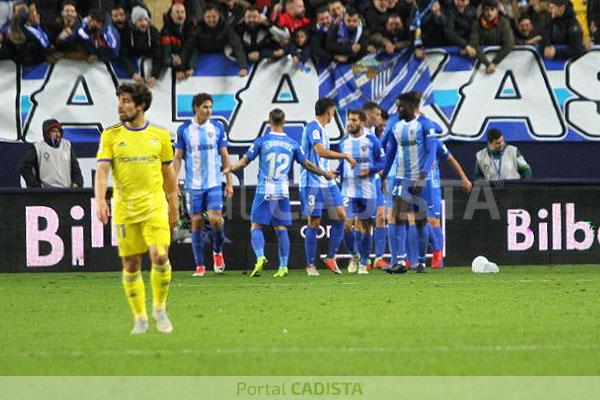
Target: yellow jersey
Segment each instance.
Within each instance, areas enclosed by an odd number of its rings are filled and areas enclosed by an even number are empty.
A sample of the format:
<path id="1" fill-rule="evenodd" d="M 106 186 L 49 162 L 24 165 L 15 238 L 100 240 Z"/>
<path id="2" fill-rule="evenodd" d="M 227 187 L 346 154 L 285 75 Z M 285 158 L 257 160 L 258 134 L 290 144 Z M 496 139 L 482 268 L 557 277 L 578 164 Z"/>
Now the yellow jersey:
<path id="1" fill-rule="evenodd" d="M 164 213 L 167 219 L 167 203 L 163 187 L 162 165 L 171 163 L 173 159 L 173 149 L 171 144 L 169 132 L 162 128 L 151 125 L 147 122 L 144 127 L 137 129 L 128 128 L 124 124 L 120 123 L 107 129 L 102 132 L 97 158 L 98 162 L 105 161 L 111 163 L 113 178 L 113 219 L 115 224 L 129 224 L 136 223 L 146 220 L 159 213 Z"/>

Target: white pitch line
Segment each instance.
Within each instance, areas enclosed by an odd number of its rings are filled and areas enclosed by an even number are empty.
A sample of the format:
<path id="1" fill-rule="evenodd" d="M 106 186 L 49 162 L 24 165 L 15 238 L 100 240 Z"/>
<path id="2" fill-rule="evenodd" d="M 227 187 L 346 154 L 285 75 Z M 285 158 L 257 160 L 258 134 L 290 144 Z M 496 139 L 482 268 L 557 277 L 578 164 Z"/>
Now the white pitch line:
<path id="1" fill-rule="evenodd" d="M 246 354 L 250 353 L 291 354 L 318 353 L 380 353 L 384 354 L 395 353 L 450 353 L 454 352 L 465 353 L 523 352 L 577 350 L 600 350 L 600 344 L 562 345 L 528 344 L 496 344 L 498 345 L 475 346 L 459 346 L 399 347 L 388 346 L 382 347 L 279 347 L 209 348 L 205 349 L 189 348 L 174 350 L 146 349 L 142 350 L 127 349 L 121 350 L 79 351 L 41 351 L 1 352 L 3 357 L 13 356 L 26 357 L 54 357 L 58 356 L 77 357 L 108 356 L 155 356 L 159 355 L 165 356 L 199 355 L 214 354 Z"/>

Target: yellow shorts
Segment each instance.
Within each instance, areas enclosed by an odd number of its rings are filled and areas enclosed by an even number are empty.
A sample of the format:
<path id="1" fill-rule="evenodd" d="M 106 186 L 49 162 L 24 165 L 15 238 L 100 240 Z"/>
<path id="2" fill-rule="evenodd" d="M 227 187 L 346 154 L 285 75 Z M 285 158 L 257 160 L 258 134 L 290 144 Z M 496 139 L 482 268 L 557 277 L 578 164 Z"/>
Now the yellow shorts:
<path id="1" fill-rule="evenodd" d="M 170 243 L 171 233 L 167 215 L 164 212 L 153 216 L 148 219 L 138 223 L 119 225 L 115 225 L 118 235 L 117 239 L 119 256 L 123 257 L 138 254 L 142 254 L 148 251 L 148 247 L 158 245 L 168 246 Z"/>

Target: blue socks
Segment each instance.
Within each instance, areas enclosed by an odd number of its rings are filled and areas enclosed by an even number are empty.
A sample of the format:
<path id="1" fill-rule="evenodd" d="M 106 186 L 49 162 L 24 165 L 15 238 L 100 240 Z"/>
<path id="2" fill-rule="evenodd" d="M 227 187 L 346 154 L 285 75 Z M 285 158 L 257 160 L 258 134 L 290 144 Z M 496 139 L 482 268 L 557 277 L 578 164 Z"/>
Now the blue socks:
<path id="1" fill-rule="evenodd" d="M 279 230 L 276 230 L 278 239 L 279 261 L 279 267 L 288 267 L 288 262 L 290 250 L 290 242 L 288 233 L 288 229 L 283 229 Z"/>
<path id="2" fill-rule="evenodd" d="M 197 266 L 204 266 L 203 248 L 202 237 L 202 231 L 192 231 L 192 248 L 196 267 Z"/>
<path id="3" fill-rule="evenodd" d="M 251 229 L 251 242 L 253 250 L 257 258 L 264 256 L 264 251 L 265 241 L 263 232 L 261 228 Z"/>
<path id="4" fill-rule="evenodd" d="M 370 232 L 360 233 L 361 238 L 360 245 L 360 264 L 365 265 L 367 265 L 369 260 L 371 243 L 371 236 Z"/>
<path id="5" fill-rule="evenodd" d="M 428 230 L 425 224 L 422 226 L 416 226 L 417 235 L 418 239 L 418 263 L 425 263 L 426 259 L 428 240 Z"/>
<path id="6" fill-rule="evenodd" d="M 375 251 L 375 255 L 376 257 L 380 257 L 384 254 L 385 250 L 385 244 L 387 229 L 384 227 L 375 227 L 374 232 Z"/>
<path id="7" fill-rule="evenodd" d="M 408 258 L 412 265 L 416 265 L 419 261 L 419 239 L 417 233 L 417 227 L 413 224 L 408 224 L 408 241 L 407 239 Z"/>
<path id="8" fill-rule="evenodd" d="M 431 231 L 430 230 L 430 235 L 432 239 L 432 247 L 433 251 L 438 251 L 442 250 L 444 242 L 444 239 L 442 230 L 441 226 L 437 226 L 439 227 L 430 227 Z"/>
<path id="9" fill-rule="evenodd" d="M 334 258 L 338 250 L 344 235 L 343 236 L 344 221 L 339 221 L 335 220 L 337 221 L 332 221 L 332 226 L 330 232 L 327 254 L 328 258 Z"/>
<path id="10" fill-rule="evenodd" d="M 344 243 L 348 253 L 352 255 L 356 253 L 355 242 L 355 235 L 353 230 L 345 230 L 344 233 Z"/>
<path id="11" fill-rule="evenodd" d="M 213 229 L 213 251 L 216 253 L 221 253 L 224 240 L 224 232 L 222 227 L 220 230 Z"/>
<path id="12" fill-rule="evenodd" d="M 305 230 L 305 239 L 304 241 L 305 249 L 306 265 L 314 264 L 315 262 L 317 250 L 317 232 L 319 228 L 312 228 L 308 226 Z"/>
<path id="13" fill-rule="evenodd" d="M 407 224 L 402 224 L 400 225 L 395 225 L 396 238 L 397 244 L 397 255 L 401 260 L 405 260 L 407 256 L 407 249 L 406 245 L 407 239 Z M 395 263 L 398 261 L 394 260 L 393 262 Z"/>
<path id="14" fill-rule="evenodd" d="M 398 255 L 398 241 L 396 237 L 396 224 L 390 223 L 387 230 L 388 238 L 388 243 L 390 250 L 391 255 L 390 262 L 393 266 L 397 261 Z"/>

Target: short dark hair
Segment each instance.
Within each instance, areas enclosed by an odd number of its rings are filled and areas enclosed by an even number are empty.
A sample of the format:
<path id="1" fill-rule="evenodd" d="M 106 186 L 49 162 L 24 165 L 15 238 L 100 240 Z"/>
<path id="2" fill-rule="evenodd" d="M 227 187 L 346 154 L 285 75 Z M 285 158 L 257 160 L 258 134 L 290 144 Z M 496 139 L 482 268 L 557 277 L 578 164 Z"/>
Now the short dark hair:
<path id="1" fill-rule="evenodd" d="M 359 14 L 357 10 L 354 8 L 349 6 L 349 7 L 346 8 L 346 16 L 353 16 Z"/>
<path id="2" fill-rule="evenodd" d="M 152 93 L 145 84 L 139 83 L 122 83 L 118 88 L 116 92 L 116 96 L 127 93 L 131 95 L 133 101 L 136 106 L 144 104 L 144 111 L 147 111 L 150 107 L 152 103 Z"/>
<path id="3" fill-rule="evenodd" d="M 561 6 L 566 6 L 568 4 L 568 0 L 549 0 L 549 4 L 550 3 L 554 4 L 560 7 Z"/>
<path id="4" fill-rule="evenodd" d="M 207 93 L 199 93 L 194 96 L 192 102 L 192 107 L 199 107 L 206 101 L 211 101 L 211 103 L 213 103 L 213 99 L 211 95 Z"/>
<path id="5" fill-rule="evenodd" d="M 502 132 L 498 129 L 497 128 L 493 128 L 489 130 L 488 130 L 486 136 L 487 134 L 487 140 L 489 143 L 493 142 L 497 140 L 503 136 Z"/>
<path id="6" fill-rule="evenodd" d="M 482 9 L 487 7 L 488 8 L 498 8 L 498 4 L 497 0 L 483 0 L 482 4 Z"/>
<path id="7" fill-rule="evenodd" d="M 372 101 L 369 101 L 365 103 L 362 108 L 363 111 L 372 111 L 377 109 L 381 109 L 381 108 L 376 102 Z"/>
<path id="8" fill-rule="evenodd" d="M 352 109 L 348 111 L 348 116 L 352 114 L 354 115 L 358 115 L 361 122 L 365 122 L 366 120 L 366 115 L 364 111 L 359 109 Z"/>
<path id="9" fill-rule="evenodd" d="M 285 121 L 285 115 L 284 111 L 278 108 L 275 108 L 269 112 L 269 122 L 274 125 L 283 125 Z"/>
<path id="10" fill-rule="evenodd" d="M 77 9 L 76 4 L 74 0 L 66 0 L 61 3 L 61 11 L 63 10 L 66 5 L 70 5 Z"/>
<path id="11" fill-rule="evenodd" d="M 333 4 L 334 3 L 339 2 L 343 4 L 343 1 L 341 0 L 328 0 L 327 3 L 327 5 Z"/>
<path id="12" fill-rule="evenodd" d="M 215 11 L 219 14 L 221 14 L 221 12 L 219 8 L 215 5 L 211 3 L 210 3 L 206 5 L 202 13 L 202 15 L 206 14 L 209 11 Z"/>
<path id="13" fill-rule="evenodd" d="M 93 9 L 89 11 L 89 17 L 95 20 L 104 24 L 106 19 L 106 14 L 103 10 L 99 9 Z"/>
<path id="14" fill-rule="evenodd" d="M 258 13 L 258 9 L 254 5 L 251 5 L 247 8 L 246 8 L 244 12 L 246 13 L 247 12 L 252 12 L 257 11 Z"/>
<path id="15" fill-rule="evenodd" d="M 530 16 L 526 15 L 525 16 L 521 16 L 518 21 L 519 23 L 523 21 L 524 20 L 528 20 L 532 21 L 532 18 Z"/>
<path id="16" fill-rule="evenodd" d="M 117 2 L 112 6 L 111 11 L 118 10 L 118 9 L 122 9 L 127 13 L 126 7 L 122 4 Z"/>
<path id="17" fill-rule="evenodd" d="M 387 21 L 389 21 L 389 19 L 394 18 L 400 18 L 402 20 L 401 16 L 397 13 L 392 13 L 388 14 L 385 20 L 387 24 Z"/>
<path id="18" fill-rule="evenodd" d="M 325 6 L 321 6 L 317 8 L 316 13 L 315 15 L 319 15 L 325 13 L 325 12 L 329 13 L 329 9 Z"/>
<path id="19" fill-rule="evenodd" d="M 418 108 L 421 101 L 422 95 L 420 92 L 414 91 L 408 91 L 410 92 L 403 93 L 398 97 L 397 101 L 408 105 L 413 107 Z"/>
<path id="20" fill-rule="evenodd" d="M 315 104 L 315 114 L 318 116 L 324 115 L 327 111 L 329 109 L 333 107 L 335 107 L 335 105 L 334 101 L 330 98 L 325 97 L 327 98 L 322 98 L 317 100 Z"/>

